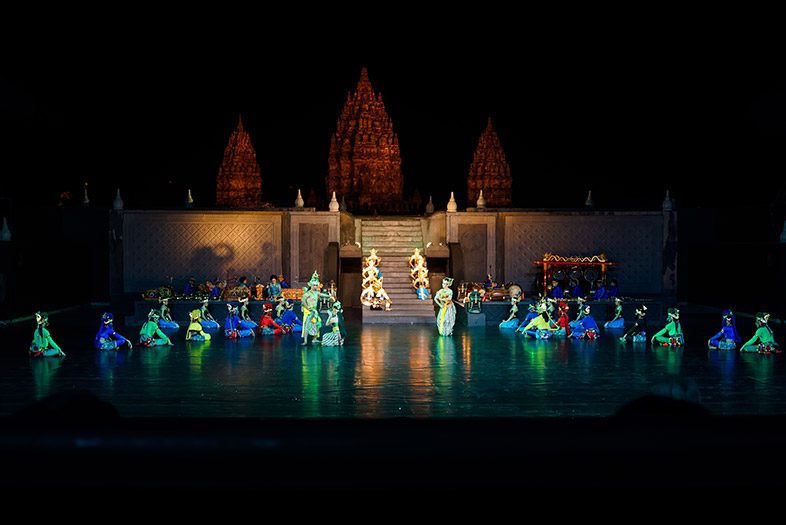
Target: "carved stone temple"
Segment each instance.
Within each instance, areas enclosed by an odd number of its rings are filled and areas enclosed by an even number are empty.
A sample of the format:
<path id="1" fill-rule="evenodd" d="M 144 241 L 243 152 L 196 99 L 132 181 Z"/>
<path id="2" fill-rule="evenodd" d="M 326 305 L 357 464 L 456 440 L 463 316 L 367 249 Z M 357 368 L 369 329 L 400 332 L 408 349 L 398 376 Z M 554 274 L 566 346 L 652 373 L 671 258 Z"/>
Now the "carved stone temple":
<path id="1" fill-rule="evenodd" d="M 487 207 L 510 207 L 512 202 L 512 181 L 510 168 L 496 132 L 489 117 L 487 126 L 481 135 L 470 166 L 467 184 L 467 203 L 475 202 L 482 189 Z"/>
<path id="2" fill-rule="evenodd" d="M 255 151 L 248 133 L 243 127 L 242 118 L 239 117 L 237 126 L 231 134 L 228 145 L 225 149 L 223 160 L 218 173 L 216 191 L 216 205 L 220 207 L 239 208 L 253 208 L 262 206 L 261 193 L 262 183 L 260 170 Z"/>
<path id="3" fill-rule="evenodd" d="M 374 92 L 366 68 L 362 68 L 356 92 L 347 95 L 347 99 L 337 123 L 337 129 L 331 140 L 328 164 L 328 174 L 326 183 L 328 195 L 335 191 L 338 197 L 346 200 L 350 210 L 368 209 L 394 210 L 403 203 L 403 181 L 399 144 L 391 120 L 386 111 L 381 95 Z"/>

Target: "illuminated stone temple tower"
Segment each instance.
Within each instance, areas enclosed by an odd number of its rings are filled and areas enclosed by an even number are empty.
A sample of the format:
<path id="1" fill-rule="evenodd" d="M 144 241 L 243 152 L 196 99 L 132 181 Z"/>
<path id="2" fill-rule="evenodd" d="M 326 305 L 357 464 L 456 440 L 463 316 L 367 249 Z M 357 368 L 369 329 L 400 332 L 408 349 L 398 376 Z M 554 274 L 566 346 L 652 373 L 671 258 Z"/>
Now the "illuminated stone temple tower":
<path id="1" fill-rule="evenodd" d="M 508 163 L 497 134 L 492 125 L 490 117 L 487 126 L 481 135 L 470 166 L 467 184 L 467 202 L 469 206 L 477 200 L 482 189 L 487 207 L 507 207 L 512 205 L 512 180 Z"/>
<path id="2" fill-rule="evenodd" d="M 374 92 L 366 68 L 362 68 L 356 91 L 348 96 L 337 124 L 337 130 L 331 139 L 328 163 L 327 190 L 330 196 L 334 190 L 340 199 L 345 198 L 351 211 L 375 208 L 386 210 L 394 210 L 403 203 L 403 180 L 398 139 L 393 130 L 392 122 L 385 109 L 381 95 Z"/>
<path id="3" fill-rule="evenodd" d="M 242 118 L 239 117 L 238 123 L 230 137 L 217 178 L 216 197 L 216 205 L 220 207 L 241 208 L 252 208 L 261 206 L 261 189 L 262 185 L 260 168 L 257 161 L 256 154 L 247 131 L 243 127 Z"/>

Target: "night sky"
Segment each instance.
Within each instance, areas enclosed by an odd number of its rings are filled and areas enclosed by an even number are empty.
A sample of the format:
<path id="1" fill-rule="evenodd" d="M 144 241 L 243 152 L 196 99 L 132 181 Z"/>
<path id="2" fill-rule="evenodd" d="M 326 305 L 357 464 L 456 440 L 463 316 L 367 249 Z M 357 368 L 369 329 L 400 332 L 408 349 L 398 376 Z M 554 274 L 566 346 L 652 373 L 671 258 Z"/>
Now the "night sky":
<path id="1" fill-rule="evenodd" d="M 228 137 L 241 111 L 256 148 L 263 175 L 263 198 L 279 206 L 291 206 L 298 187 L 305 192 L 324 183 L 330 137 L 348 91 L 355 89 L 361 66 L 367 66 L 374 89 L 381 92 L 400 140 L 406 193 L 418 189 L 425 199 L 430 193 L 441 208 L 453 189 L 464 207 L 464 182 L 476 143 L 488 117 L 492 118 L 510 162 L 514 181 L 514 204 L 524 207 L 581 207 L 590 188 L 598 207 L 656 209 L 668 187 L 681 207 L 748 206 L 784 200 L 783 174 L 786 168 L 786 81 L 774 48 L 761 41 L 720 40 L 720 32 L 633 28 L 621 33 L 587 31 L 563 35 L 545 32 L 501 37 L 455 30 L 438 32 L 422 39 L 378 34 L 379 46 L 367 35 L 333 41 L 330 30 L 302 39 L 274 37 L 208 41 L 193 34 L 174 34 L 164 38 L 105 30 L 59 41 L 46 50 L 18 52 L 0 70 L 0 167 L 7 182 L 3 193 L 18 200 L 34 194 L 37 205 L 56 205 L 60 191 L 79 193 L 82 182 L 88 181 L 94 206 L 110 206 L 116 186 L 121 188 L 127 208 L 180 207 L 190 186 L 198 205 L 212 205 L 216 175 Z M 716 181 L 723 174 L 736 178 L 733 191 Z"/>

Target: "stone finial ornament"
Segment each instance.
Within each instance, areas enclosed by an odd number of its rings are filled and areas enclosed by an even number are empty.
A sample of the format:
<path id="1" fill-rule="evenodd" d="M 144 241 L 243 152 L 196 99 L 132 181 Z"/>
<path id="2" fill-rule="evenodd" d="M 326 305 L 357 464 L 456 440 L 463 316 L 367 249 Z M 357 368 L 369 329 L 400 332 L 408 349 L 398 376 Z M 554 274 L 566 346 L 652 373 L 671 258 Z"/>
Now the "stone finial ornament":
<path id="1" fill-rule="evenodd" d="M 588 195 L 585 201 L 585 206 L 590 208 L 594 206 L 594 201 L 592 197 L 592 193 L 591 190 L 589 190 Z"/>
<path id="2" fill-rule="evenodd" d="M 118 187 L 115 198 L 113 202 L 113 209 L 119 211 L 119 210 L 123 210 L 124 206 L 124 203 L 121 196 L 120 190 Z"/>
<path id="3" fill-rule="evenodd" d="M 486 205 L 486 201 L 483 196 L 483 191 L 481 188 L 479 195 L 479 196 L 476 202 L 476 207 L 479 209 L 485 209 Z"/>
<path id="4" fill-rule="evenodd" d="M 429 196 L 429 200 L 427 204 L 426 205 L 425 210 L 426 214 L 433 214 L 434 212 L 434 206 L 432 196 Z"/>
<path id="5" fill-rule="evenodd" d="M 454 192 L 451 192 L 450 199 L 447 205 L 447 211 L 450 212 L 456 212 L 457 210 L 457 204 L 454 196 Z"/>
<path id="6" fill-rule="evenodd" d="M 666 193 L 662 206 L 663 211 L 669 211 L 673 210 L 673 202 L 671 198 L 670 199 L 670 194 L 669 190 L 666 190 Z"/>

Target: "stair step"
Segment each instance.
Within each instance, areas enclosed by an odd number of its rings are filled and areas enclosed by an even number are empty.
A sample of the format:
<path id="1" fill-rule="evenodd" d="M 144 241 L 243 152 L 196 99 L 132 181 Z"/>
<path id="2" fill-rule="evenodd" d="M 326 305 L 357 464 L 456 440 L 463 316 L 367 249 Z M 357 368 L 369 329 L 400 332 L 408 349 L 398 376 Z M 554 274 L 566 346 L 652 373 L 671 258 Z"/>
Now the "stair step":
<path id="1" fill-rule="evenodd" d="M 390 232 L 394 231 L 401 232 L 405 232 L 413 234 L 421 234 L 422 230 L 419 226 L 413 227 L 398 226 L 394 225 L 384 226 L 373 227 L 363 226 L 362 233 L 364 234 L 374 232 Z"/>
<path id="2" fill-rule="evenodd" d="M 394 324 L 398 325 L 415 324 L 422 325 L 431 324 L 435 324 L 434 318 L 430 318 L 414 316 L 391 317 L 389 316 L 381 316 L 377 317 L 369 317 L 371 318 L 363 317 L 363 324 Z"/>
<path id="3" fill-rule="evenodd" d="M 368 254 L 373 247 L 378 252 L 382 249 L 391 248 L 404 249 L 408 249 L 411 254 L 415 248 L 422 250 L 422 240 L 398 240 L 400 239 L 384 241 L 365 240 L 361 243 L 361 248 L 365 254 Z"/>
<path id="4" fill-rule="evenodd" d="M 401 226 L 416 227 L 420 227 L 420 220 L 362 220 L 361 223 L 363 227 L 386 226 Z"/>
<path id="5" fill-rule="evenodd" d="M 382 257 L 383 259 L 383 265 L 384 263 L 384 258 L 387 257 L 395 258 L 398 257 L 403 257 L 407 258 L 412 255 L 412 250 L 394 250 L 377 250 L 377 256 Z"/>
<path id="6" fill-rule="evenodd" d="M 432 311 L 405 309 L 397 309 L 392 306 L 390 311 L 377 311 L 367 310 L 363 312 L 363 318 L 372 317 L 377 317 L 381 316 L 390 317 L 423 317 L 434 318 L 436 313 Z"/>

